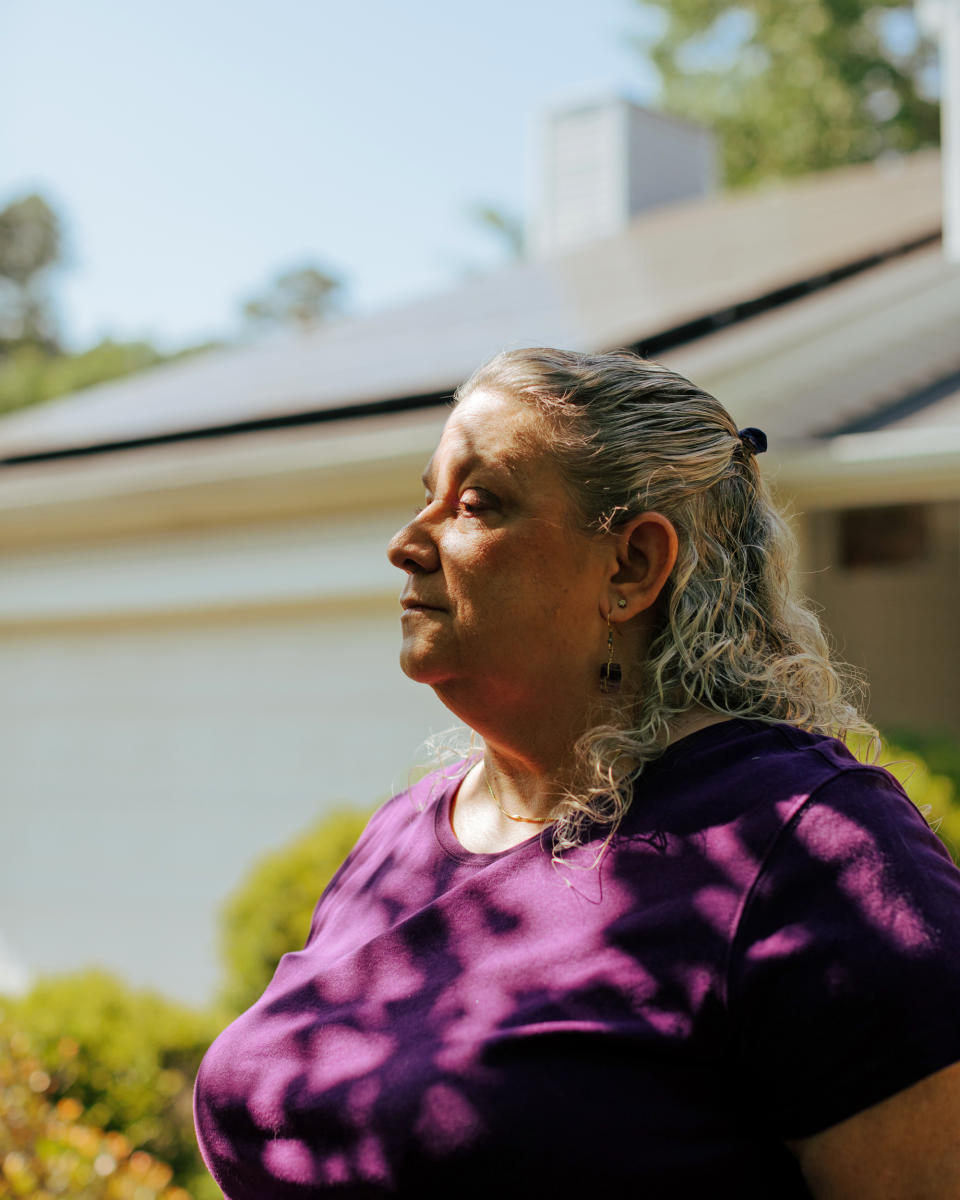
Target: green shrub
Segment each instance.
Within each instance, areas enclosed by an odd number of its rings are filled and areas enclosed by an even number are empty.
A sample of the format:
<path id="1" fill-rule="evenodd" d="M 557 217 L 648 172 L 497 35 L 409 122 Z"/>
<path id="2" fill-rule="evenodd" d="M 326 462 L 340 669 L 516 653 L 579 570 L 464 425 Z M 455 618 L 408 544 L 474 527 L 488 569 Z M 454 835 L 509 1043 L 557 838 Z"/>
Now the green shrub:
<path id="1" fill-rule="evenodd" d="M 0 1167 L 0 1196 L 66 1196 L 142 1200 L 219 1200 L 221 1194 L 203 1164 L 196 1145 L 192 1116 L 192 1088 L 199 1062 L 228 1014 L 199 1013 L 148 991 L 134 989 L 102 971 L 90 971 L 41 979 L 25 997 L 4 1001 L 0 1022 L 0 1046 L 9 1047 L 0 1057 Z M 257 862 L 226 908 L 223 933 L 227 976 L 224 994 L 232 1014 L 249 1006 L 262 992 L 283 952 L 302 947 L 317 898 L 364 828 L 368 814 L 349 809 L 333 814 L 283 849 Z"/>
<path id="2" fill-rule="evenodd" d="M 31 1052 L 49 1078 L 48 1096 L 54 1101 L 67 1100 L 77 1103 L 86 1123 L 123 1135 L 132 1151 L 143 1151 L 169 1164 L 174 1182 L 185 1187 L 200 1200 L 213 1200 L 220 1195 L 199 1157 L 192 1123 L 192 1085 L 201 1057 L 218 1030 L 212 1019 L 147 991 L 135 990 L 103 972 L 91 971 L 43 979 L 23 998 L 4 1003 L 8 1018 L 29 1042 Z"/>
<path id="3" fill-rule="evenodd" d="M 960 797 L 960 738 L 941 730 L 921 731 L 904 727 L 895 727 L 889 734 L 891 742 L 905 751 L 919 756 L 925 761 L 931 772 L 947 777 L 952 781 L 958 797 Z"/>
<path id="4" fill-rule="evenodd" d="M 225 906 L 221 921 L 221 941 L 225 978 L 220 1001 L 231 1016 L 244 1010 L 257 1000 L 270 980 L 283 953 L 303 948 L 314 908 L 323 889 L 356 842 L 369 817 L 369 812 L 347 809 L 331 814 L 281 849 L 258 860 Z"/>
<path id="5" fill-rule="evenodd" d="M 19 1197 L 47 1200 L 67 1196 L 74 1200 L 192 1200 L 189 1191 L 171 1185 L 174 1173 L 170 1165 L 139 1149 L 121 1132 L 107 1132 L 91 1123 L 79 1100 L 71 1098 L 56 1099 L 57 1086 L 44 1039 L 27 1033 L 0 1011 L 0 1198 Z M 78 1057 L 71 1044 L 63 1055 L 68 1062 Z"/>

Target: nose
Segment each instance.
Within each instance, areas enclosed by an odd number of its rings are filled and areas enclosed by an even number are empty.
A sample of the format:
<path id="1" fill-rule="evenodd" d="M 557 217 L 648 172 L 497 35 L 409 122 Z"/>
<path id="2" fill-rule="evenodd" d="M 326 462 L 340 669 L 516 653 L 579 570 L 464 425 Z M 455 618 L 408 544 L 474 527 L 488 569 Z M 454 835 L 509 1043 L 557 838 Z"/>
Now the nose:
<path id="1" fill-rule="evenodd" d="M 391 538 L 387 548 L 387 555 L 391 564 L 411 575 L 435 571 L 439 565 L 439 558 L 436 545 L 425 526 L 421 513 L 414 518 Z"/>

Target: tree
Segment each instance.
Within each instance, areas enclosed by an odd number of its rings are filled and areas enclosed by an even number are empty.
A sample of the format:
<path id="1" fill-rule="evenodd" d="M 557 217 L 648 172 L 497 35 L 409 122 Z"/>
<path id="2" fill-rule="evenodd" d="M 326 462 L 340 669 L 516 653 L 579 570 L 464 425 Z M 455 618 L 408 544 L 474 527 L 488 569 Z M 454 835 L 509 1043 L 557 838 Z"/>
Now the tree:
<path id="1" fill-rule="evenodd" d="M 221 1002 L 233 1015 L 246 1009 L 262 994 L 283 954 L 303 948 L 312 914 L 323 889 L 354 845 L 366 823 L 369 812 L 346 808 L 329 816 L 287 845 L 257 861 L 225 907 L 221 922 L 221 947 L 226 973 Z"/>
<path id="2" fill-rule="evenodd" d="M 160 352 L 148 342 L 118 342 L 108 338 L 77 354 L 52 353 L 34 344 L 19 345 L 0 358 L 0 414 L 140 371 L 161 363 L 175 360 L 214 347 L 217 343 L 205 343 L 170 354 Z"/>
<path id="3" fill-rule="evenodd" d="M 162 353 L 146 341 L 118 342 L 108 338 L 76 354 L 62 352 L 58 344 L 53 302 L 48 290 L 51 273 L 61 261 L 62 235 L 58 216 L 42 196 L 32 194 L 0 210 L 0 414 L 213 347 L 214 342 L 189 347 L 173 354 Z"/>
<path id="4" fill-rule="evenodd" d="M 920 37 L 911 6 L 899 0 L 744 0 L 650 0 L 645 6 L 661 10 L 666 19 L 661 34 L 643 43 L 662 76 L 664 109 L 711 125 L 721 135 L 726 179 L 730 185 L 748 184 L 772 176 L 788 176 L 876 158 L 886 152 L 904 153 L 938 143 L 939 108 L 930 94 L 935 73 L 935 49 Z"/>
<path id="5" fill-rule="evenodd" d="M 341 279 L 316 266 L 308 264 L 279 274 L 264 292 L 246 301 L 242 309 L 248 320 L 262 325 L 293 323 L 304 329 L 310 328 L 340 309 L 344 284 Z"/>
<path id="6" fill-rule="evenodd" d="M 48 273 L 60 260 L 62 238 L 59 221 L 54 211 L 41 196 L 33 194 L 10 204 L 0 212 L 0 349 L 5 345 L 36 344 L 50 350 L 56 349 L 56 324 L 52 304 L 46 289 Z"/>

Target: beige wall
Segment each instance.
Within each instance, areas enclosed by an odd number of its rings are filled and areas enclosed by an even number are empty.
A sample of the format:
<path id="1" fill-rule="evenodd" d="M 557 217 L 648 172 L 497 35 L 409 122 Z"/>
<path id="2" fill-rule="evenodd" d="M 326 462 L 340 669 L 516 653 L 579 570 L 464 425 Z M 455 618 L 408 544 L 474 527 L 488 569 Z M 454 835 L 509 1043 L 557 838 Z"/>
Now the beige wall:
<path id="1" fill-rule="evenodd" d="M 823 608 L 823 619 L 841 656 L 865 670 L 870 688 L 870 716 L 882 729 L 900 726 L 948 730 L 960 737 L 960 503 L 939 501 L 928 506 L 930 541 L 926 560 L 906 566 L 877 566 L 846 569 L 838 565 L 838 522 L 836 510 L 811 513 L 802 523 L 805 591 Z"/>

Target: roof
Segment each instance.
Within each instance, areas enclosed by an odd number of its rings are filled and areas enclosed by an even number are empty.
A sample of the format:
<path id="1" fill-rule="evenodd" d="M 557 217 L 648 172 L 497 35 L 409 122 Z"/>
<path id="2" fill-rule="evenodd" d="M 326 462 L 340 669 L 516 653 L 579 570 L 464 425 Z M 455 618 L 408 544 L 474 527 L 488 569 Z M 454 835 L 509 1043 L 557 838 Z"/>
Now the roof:
<path id="1" fill-rule="evenodd" d="M 663 360 L 717 394 L 741 425 L 758 424 L 770 434 L 770 452 L 761 459 L 766 474 L 801 508 L 957 498 L 960 484 L 960 267 L 949 266 L 935 247 L 900 256 L 866 272 L 664 353 Z M 314 424 L 142 446 L 125 452 L 36 461 L 0 473 L 0 548 L 158 529 L 320 514 L 333 507 L 412 505 L 416 500 L 416 481 L 438 437 L 446 412 L 437 407 Z"/>
<path id="2" fill-rule="evenodd" d="M 774 186 L 695 200 L 641 216 L 623 233 L 548 261 L 522 263 L 453 290 L 379 315 L 336 322 L 307 335 L 290 334 L 267 342 L 218 350 L 66 396 L 0 419 L 0 458 L 142 439 L 403 397 L 430 395 L 450 390 L 479 363 L 505 346 L 547 344 L 593 351 L 638 344 L 666 331 L 929 239 L 940 225 L 940 166 L 936 152 L 923 152 L 898 161 L 849 167 Z M 904 260 L 905 275 L 890 279 L 889 320 L 896 320 L 896 290 L 916 272 L 914 297 L 920 302 L 925 288 L 943 286 L 950 305 L 956 299 L 956 279 L 938 276 L 933 254 L 920 265 Z M 785 397 L 781 365 L 776 380 L 763 381 L 761 353 L 743 399 Z M 722 338 L 752 337 L 779 313 L 771 313 L 706 341 L 723 359 Z M 802 322 L 812 299 L 792 303 L 781 311 Z M 842 304 L 852 280 L 820 294 Z M 882 267 L 860 277 L 865 284 L 893 267 Z M 687 356 L 678 352 L 665 358 L 682 369 Z M 870 333 L 861 319 L 852 320 L 862 337 Z M 689 374 L 709 387 L 712 382 L 691 368 Z M 739 417 L 740 398 L 727 401 Z"/>
<path id="3" fill-rule="evenodd" d="M 740 425 L 761 425 L 780 445 L 850 433 L 863 433 L 903 424 L 957 425 L 958 405 L 949 399 L 960 386 L 960 266 L 946 262 L 938 246 L 908 254 L 743 323 L 663 355 L 669 365 L 713 392 L 728 407 Z"/>

